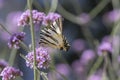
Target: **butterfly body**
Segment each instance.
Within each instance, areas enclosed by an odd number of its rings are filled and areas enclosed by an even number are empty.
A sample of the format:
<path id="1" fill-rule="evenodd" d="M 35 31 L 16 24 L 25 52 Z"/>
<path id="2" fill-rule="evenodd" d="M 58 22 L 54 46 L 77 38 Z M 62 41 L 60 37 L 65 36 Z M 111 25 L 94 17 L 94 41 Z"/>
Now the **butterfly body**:
<path id="1" fill-rule="evenodd" d="M 52 22 L 54 23 L 48 26 L 49 27 L 44 27 L 41 31 L 40 36 L 40 40 L 39 44 L 43 46 L 47 46 L 55 48 L 66 51 L 68 50 L 70 46 L 69 45 L 65 37 L 64 36 L 63 34 L 62 36 L 62 24 L 61 19 L 56 20 L 58 21 Z"/>

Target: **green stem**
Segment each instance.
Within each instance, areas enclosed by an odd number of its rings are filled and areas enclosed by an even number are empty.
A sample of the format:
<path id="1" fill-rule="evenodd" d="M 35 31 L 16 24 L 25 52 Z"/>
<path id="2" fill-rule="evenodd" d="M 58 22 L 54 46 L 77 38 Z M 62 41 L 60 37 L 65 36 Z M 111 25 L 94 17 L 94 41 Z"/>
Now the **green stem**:
<path id="1" fill-rule="evenodd" d="M 45 13 L 48 13 L 48 11 L 50 7 L 49 1 L 47 0 L 43 0 Z"/>
<path id="2" fill-rule="evenodd" d="M 108 72 L 110 75 L 110 80 L 114 80 L 115 78 L 115 74 L 113 69 L 113 65 L 112 65 L 109 57 L 107 55 L 108 65 Z"/>
<path id="3" fill-rule="evenodd" d="M 107 58 L 108 54 L 105 50 L 105 52 L 103 52 L 104 61 L 103 70 L 102 76 L 102 80 L 107 80 L 108 76 L 107 78 L 107 73 L 108 63 L 108 59 Z"/>
<path id="4" fill-rule="evenodd" d="M 26 44 L 21 41 L 20 40 L 20 45 L 25 51 L 29 52 L 30 50 L 27 46 Z"/>
<path id="5" fill-rule="evenodd" d="M 94 64 L 92 68 L 89 73 L 89 76 L 95 72 L 101 64 L 103 60 L 103 57 L 101 56 L 100 55 Z"/>
<path id="6" fill-rule="evenodd" d="M 66 10 L 59 4 L 58 3 L 58 7 L 57 11 L 61 14 L 63 14 L 61 15 L 70 21 L 79 25 L 83 25 L 82 24 L 78 16 L 74 15 Z M 88 15 L 90 15 L 91 19 L 95 18 L 104 8 L 110 1 L 111 0 L 103 0 L 92 10 L 91 11 Z"/>
<path id="7" fill-rule="evenodd" d="M 39 72 L 37 69 L 37 80 L 40 80 L 40 72 L 39 74 L 40 69 Z"/>
<path id="8" fill-rule="evenodd" d="M 57 8 L 58 0 L 52 0 L 51 5 L 49 12 L 55 12 L 56 8 Z"/>
<path id="9" fill-rule="evenodd" d="M 118 41 L 116 38 L 117 36 L 118 38 L 119 39 L 119 35 L 120 25 L 120 19 L 117 21 L 115 21 L 113 27 L 114 27 L 111 33 L 111 34 L 113 38 L 113 50 L 112 61 L 113 68 L 114 72 L 117 72 L 118 71 L 120 66 L 116 58 L 118 58 L 120 51 L 119 52 L 120 45 L 119 44 L 119 40 Z M 114 10 L 118 10 L 119 13 L 120 5 L 120 1 L 118 0 L 112 0 L 113 11 Z M 117 73 L 118 80 L 120 80 L 120 78 L 118 74 Z M 115 39 L 117 40 L 117 42 L 115 41 L 114 40 Z"/>
<path id="10" fill-rule="evenodd" d="M 35 36 L 34 32 L 35 34 L 34 29 L 33 21 L 32 14 L 32 7 L 31 0 L 27 0 L 27 4 L 29 9 L 30 9 L 30 28 L 31 32 L 32 44 L 32 49 L 34 53 L 34 66 L 33 64 L 34 68 L 34 80 L 37 80 L 37 76 L 36 63 L 36 56 L 35 43 Z"/>
<path id="11" fill-rule="evenodd" d="M 72 5 L 71 5 L 74 9 L 77 15 L 79 15 L 82 11 L 79 1 L 80 0 L 70 0 L 70 1 Z"/>
<path id="12" fill-rule="evenodd" d="M 103 0 L 88 14 L 90 15 L 92 19 L 98 15 L 98 13 L 100 13 L 110 1 L 111 0 Z"/>
<path id="13" fill-rule="evenodd" d="M 4 30 L 9 34 L 12 35 L 7 29 L 7 27 L 6 29 L 4 25 L 0 24 L 0 27 Z"/>
<path id="14" fill-rule="evenodd" d="M 37 10 L 38 9 L 40 11 L 44 11 L 43 7 L 39 4 L 37 0 L 34 0 L 33 3 L 33 4 Z"/>
<path id="15" fill-rule="evenodd" d="M 42 72 L 41 71 L 41 75 L 43 79 L 44 80 L 48 80 L 47 75 L 46 73 Z"/>
<path id="16" fill-rule="evenodd" d="M 13 48 L 10 54 L 9 62 L 10 66 L 13 66 L 16 55 L 17 51 L 18 50 Z"/>

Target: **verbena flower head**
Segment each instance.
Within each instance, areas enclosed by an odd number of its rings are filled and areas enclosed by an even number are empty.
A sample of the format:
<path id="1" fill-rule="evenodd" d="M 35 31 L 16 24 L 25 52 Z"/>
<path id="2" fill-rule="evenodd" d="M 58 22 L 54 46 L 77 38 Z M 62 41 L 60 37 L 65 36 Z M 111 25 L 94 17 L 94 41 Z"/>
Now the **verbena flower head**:
<path id="1" fill-rule="evenodd" d="M 112 53 L 113 51 L 112 44 L 109 42 L 102 42 L 98 47 L 98 55 L 101 56 L 104 52 L 108 52 Z"/>
<path id="2" fill-rule="evenodd" d="M 15 79 L 16 76 L 22 76 L 24 74 L 18 69 L 16 69 L 12 67 L 7 66 L 7 68 L 6 66 L 0 74 L 1 77 L 2 75 L 2 80 L 11 80 Z"/>
<path id="3" fill-rule="evenodd" d="M 57 13 L 50 12 L 49 14 L 48 12 L 48 15 L 44 17 L 44 19 L 42 24 L 46 26 L 53 23 L 54 21 L 61 17 L 61 15 Z"/>
<path id="4" fill-rule="evenodd" d="M 30 10 L 26 10 L 20 17 L 19 21 L 18 22 L 18 26 L 24 26 L 29 24 L 30 22 Z M 33 22 L 34 24 L 38 24 L 42 23 L 43 19 L 44 19 L 45 15 L 43 12 L 39 12 L 36 10 L 32 10 L 32 14 Z"/>
<path id="5" fill-rule="evenodd" d="M 48 53 L 47 49 L 46 49 L 42 47 L 38 47 L 40 48 L 36 48 L 36 64 L 39 69 L 43 68 L 44 69 L 48 68 L 49 67 L 50 55 Z M 32 51 L 33 52 L 29 52 L 27 56 L 26 54 L 27 61 L 26 59 L 26 62 L 27 67 L 33 68 L 34 56 L 34 52 Z"/>
<path id="6" fill-rule="evenodd" d="M 20 32 L 18 33 L 14 33 L 10 38 L 9 43 L 8 41 L 8 45 L 10 48 L 14 48 L 19 49 L 20 41 L 23 41 L 23 39 L 25 35 L 25 33 L 24 32 Z"/>

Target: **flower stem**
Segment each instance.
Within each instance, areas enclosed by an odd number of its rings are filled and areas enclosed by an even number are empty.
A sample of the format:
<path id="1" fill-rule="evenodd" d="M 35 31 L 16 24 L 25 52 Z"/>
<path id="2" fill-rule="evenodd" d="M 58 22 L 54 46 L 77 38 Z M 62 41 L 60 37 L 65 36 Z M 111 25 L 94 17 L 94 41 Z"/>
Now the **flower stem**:
<path id="1" fill-rule="evenodd" d="M 58 0 L 52 0 L 51 2 L 51 6 L 49 12 L 55 12 L 56 8 L 57 8 Z"/>
<path id="2" fill-rule="evenodd" d="M 89 77 L 91 75 L 98 69 L 101 64 L 103 60 L 103 57 L 99 56 L 95 63 L 94 64 L 92 68 L 89 73 Z"/>
<path id="3" fill-rule="evenodd" d="M 34 66 L 33 64 L 34 68 L 34 80 L 37 80 L 37 76 L 36 63 L 36 56 L 35 43 L 35 39 L 34 28 L 32 16 L 32 9 L 31 0 L 27 0 L 27 4 L 30 11 L 30 28 L 31 32 L 32 44 L 32 49 L 34 53 Z"/>
<path id="4" fill-rule="evenodd" d="M 13 48 L 10 54 L 9 62 L 10 66 L 13 66 L 15 59 L 17 51 L 18 50 Z"/>

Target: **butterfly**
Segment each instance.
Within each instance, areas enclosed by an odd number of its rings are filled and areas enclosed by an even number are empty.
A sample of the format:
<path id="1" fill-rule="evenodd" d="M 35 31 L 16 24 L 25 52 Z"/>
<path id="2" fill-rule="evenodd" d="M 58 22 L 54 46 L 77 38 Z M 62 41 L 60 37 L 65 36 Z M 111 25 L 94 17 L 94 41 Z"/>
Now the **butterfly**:
<path id="1" fill-rule="evenodd" d="M 51 25 L 47 26 L 44 27 L 41 31 L 40 36 L 40 40 L 39 44 L 45 46 L 43 45 L 47 46 L 58 49 L 66 51 L 68 51 L 68 50 L 70 46 L 67 41 L 63 34 L 62 33 L 62 20 L 63 19 L 59 18 L 58 19 L 54 21 Z"/>

